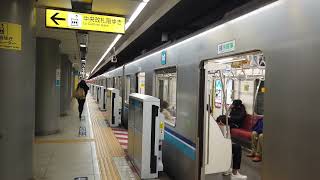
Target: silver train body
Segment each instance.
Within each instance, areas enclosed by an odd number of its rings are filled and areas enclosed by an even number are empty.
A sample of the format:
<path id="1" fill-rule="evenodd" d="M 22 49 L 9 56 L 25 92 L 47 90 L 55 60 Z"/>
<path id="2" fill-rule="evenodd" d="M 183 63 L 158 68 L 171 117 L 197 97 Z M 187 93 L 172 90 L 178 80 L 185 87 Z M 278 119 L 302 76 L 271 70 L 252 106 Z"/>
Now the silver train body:
<path id="1" fill-rule="evenodd" d="M 267 91 L 265 99 L 264 157 L 261 175 L 263 180 L 289 180 L 314 179 L 318 170 L 320 146 L 318 142 L 320 122 L 319 117 L 316 115 L 320 100 L 320 84 L 317 79 L 320 75 L 320 19 L 320 1 L 312 0 L 280 0 L 239 17 L 221 22 L 198 33 L 172 44 L 165 48 L 167 55 L 166 65 L 161 65 L 161 55 L 162 49 L 142 56 L 128 64 L 106 73 L 96 79 L 131 76 L 134 81 L 137 73 L 145 71 L 145 94 L 155 96 L 155 70 L 170 67 L 177 67 L 177 118 L 175 127 L 166 126 L 166 131 L 172 134 L 186 145 L 176 144 L 165 138 L 163 150 L 163 158 L 165 171 L 176 179 L 192 179 L 207 178 L 202 175 L 201 126 L 203 119 L 199 118 L 203 112 L 200 104 L 203 91 L 201 84 L 201 77 L 202 61 L 256 50 L 261 50 L 268 63 L 266 70 L 266 83 Z M 236 49 L 232 52 L 218 55 L 217 48 L 220 43 L 236 40 Z M 125 88 L 124 78 L 122 78 L 122 93 Z M 107 86 L 113 86 L 108 80 Z"/>

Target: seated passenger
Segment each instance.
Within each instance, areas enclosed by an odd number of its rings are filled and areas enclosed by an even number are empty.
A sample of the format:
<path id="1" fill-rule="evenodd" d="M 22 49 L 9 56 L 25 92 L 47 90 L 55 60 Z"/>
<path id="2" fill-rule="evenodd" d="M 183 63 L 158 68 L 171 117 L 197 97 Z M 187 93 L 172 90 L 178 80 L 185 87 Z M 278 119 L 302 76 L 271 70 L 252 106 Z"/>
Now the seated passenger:
<path id="1" fill-rule="evenodd" d="M 246 117 L 247 113 L 246 112 L 245 106 L 243 105 L 241 100 L 234 100 L 231 106 L 230 107 L 231 111 L 229 116 L 229 120 L 230 128 L 240 128 L 243 122 Z"/>
<path id="2" fill-rule="evenodd" d="M 166 120 L 173 123 L 173 119 L 171 115 L 170 111 L 168 111 L 169 106 L 168 102 L 161 100 L 160 101 L 160 111 L 164 116 Z"/>
<path id="3" fill-rule="evenodd" d="M 226 175 L 231 175 L 231 179 L 247 179 L 247 176 L 240 174 L 239 169 L 240 171 L 242 153 L 242 148 L 239 144 L 233 143 L 232 144 L 232 168 L 229 168 L 231 169 L 223 174 Z M 217 118 L 217 122 L 221 129 L 227 129 L 225 128 L 226 120 L 226 116 L 222 115 Z M 224 135 L 227 133 L 223 133 Z"/>
<path id="4" fill-rule="evenodd" d="M 252 151 L 251 153 L 247 155 L 247 157 L 251 157 L 253 162 L 260 162 L 262 159 L 262 154 L 263 136 L 263 118 L 260 118 L 253 127 L 252 129 L 251 142 Z"/>

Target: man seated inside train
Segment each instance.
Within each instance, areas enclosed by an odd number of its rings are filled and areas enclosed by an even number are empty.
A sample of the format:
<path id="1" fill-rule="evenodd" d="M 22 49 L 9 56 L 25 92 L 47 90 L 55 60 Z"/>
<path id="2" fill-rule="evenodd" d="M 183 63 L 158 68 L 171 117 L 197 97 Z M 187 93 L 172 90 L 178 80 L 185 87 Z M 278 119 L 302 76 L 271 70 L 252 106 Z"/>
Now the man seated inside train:
<path id="1" fill-rule="evenodd" d="M 230 110 L 229 120 L 230 128 L 240 128 L 242 126 L 243 122 L 245 119 L 247 114 L 246 109 L 241 100 L 239 99 L 235 100 L 233 100 L 233 101 L 229 108 L 230 108 L 231 112 Z"/>
<path id="2" fill-rule="evenodd" d="M 242 148 L 239 144 L 235 143 L 232 143 L 232 168 L 231 168 L 226 172 L 222 174 L 226 176 L 229 175 L 231 175 L 231 179 L 247 179 L 247 176 L 245 175 L 240 174 L 239 169 L 240 171 L 241 164 L 242 152 Z M 222 115 L 218 117 L 216 121 L 220 127 L 221 131 L 222 130 L 224 135 L 226 135 L 226 116 L 224 115 Z"/>
<path id="3" fill-rule="evenodd" d="M 160 101 L 160 111 L 164 116 L 166 120 L 173 123 L 174 120 L 169 110 L 169 103 L 165 101 L 161 100 Z"/>
<path id="4" fill-rule="evenodd" d="M 252 129 L 251 142 L 252 151 L 246 156 L 252 158 L 252 161 L 255 162 L 261 162 L 262 160 L 262 154 L 263 136 L 263 117 L 259 118 L 253 127 Z"/>

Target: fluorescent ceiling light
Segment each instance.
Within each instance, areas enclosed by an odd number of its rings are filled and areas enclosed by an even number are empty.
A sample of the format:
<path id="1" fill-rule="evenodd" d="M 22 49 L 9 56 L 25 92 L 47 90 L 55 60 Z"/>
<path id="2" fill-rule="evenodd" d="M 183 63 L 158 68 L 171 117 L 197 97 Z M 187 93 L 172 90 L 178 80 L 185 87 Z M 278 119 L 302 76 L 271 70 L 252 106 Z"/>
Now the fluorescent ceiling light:
<path id="1" fill-rule="evenodd" d="M 86 62 L 86 60 L 84 59 L 80 60 L 83 62 Z"/>
<path id="2" fill-rule="evenodd" d="M 106 56 L 110 51 L 113 47 L 118 41 L 122 36 L 120 33 L 119 36 L 118 34 L 112 43 L 111 43 L 109 47 L 102 56 L 98 62 L 92 70 L 91 73 L 91 75 L 98 66 L 104 59 Z"/>
<path id="3" fill-rule="evenodd" d="M 84 44 L 80 44 L 80 47 L 86 47 L 86 45 Z"/>
<path id="4" fill-rule="evenodd" d="M 125 30 L 127 30 L 138 16 L 142 11 L 145 7 L 149 1 L 150 0 L 143 0 L 143 2 L 141 2 L 137 8 L 131 16 L 125 25 Z M 100 64 L 111 50 L 114 46 L 119 40 L 122 36 L 121 34 L 118 34 L 114 40 L 110 45 L 103 55 L 102 56 L 98 62 L 92 70 L 91 73 L 91 75 Z"/>
<path id="5" fill-rule="evenodd" d="M 125 26 L 125 30 L 127 30 L 133 22 L 138 16 L 147 4 L 147 2 L 141 2 L 130 18 L 126 24 Z"/>

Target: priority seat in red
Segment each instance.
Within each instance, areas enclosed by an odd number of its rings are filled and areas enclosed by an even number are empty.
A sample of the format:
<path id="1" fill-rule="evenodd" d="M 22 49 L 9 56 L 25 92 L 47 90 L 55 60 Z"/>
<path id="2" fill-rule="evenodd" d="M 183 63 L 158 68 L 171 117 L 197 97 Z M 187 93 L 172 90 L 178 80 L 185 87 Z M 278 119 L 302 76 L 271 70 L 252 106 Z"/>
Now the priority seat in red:
<path id="1" fill-rule="evenodd" d="M 257 120 L 261 118 L 263 116 L 256 115 L 258 116 L 254 116 L 247 114 L 245 119 L 241 127 L 239 128 L 235 128 L 231 129 L 231 135 L 233 138 L 246 140 L 247 141 L 251 141 L 251 137 L 252 131 L 253 126 L 256 124 Z"/>

